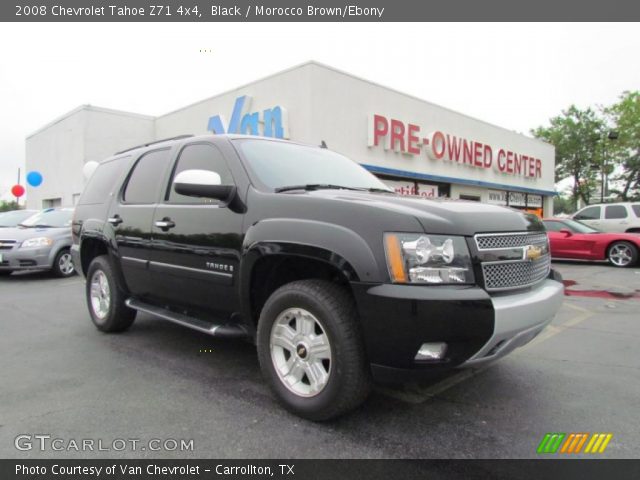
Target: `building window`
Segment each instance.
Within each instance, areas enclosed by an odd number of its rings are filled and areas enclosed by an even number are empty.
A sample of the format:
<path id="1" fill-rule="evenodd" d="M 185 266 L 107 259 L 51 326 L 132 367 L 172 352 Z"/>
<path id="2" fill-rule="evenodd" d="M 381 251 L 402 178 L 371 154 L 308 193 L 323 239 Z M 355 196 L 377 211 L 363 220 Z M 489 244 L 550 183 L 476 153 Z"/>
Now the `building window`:
<path id="1" fill-rule="evenodd" d="M 464 200 L 479 202 L 481 201 L 481 200 L 480 196 L 475 195 L 461 194 L 459 195 L 459 199 Z"/>
<path id="2" fill-rule="evenodd" d="M 50 208 L 61 207 L 62 205 L 62 199 L 58 197 L 58 198 L 43 199 L 42 202 L 42 207 L 43 209 Z"/>

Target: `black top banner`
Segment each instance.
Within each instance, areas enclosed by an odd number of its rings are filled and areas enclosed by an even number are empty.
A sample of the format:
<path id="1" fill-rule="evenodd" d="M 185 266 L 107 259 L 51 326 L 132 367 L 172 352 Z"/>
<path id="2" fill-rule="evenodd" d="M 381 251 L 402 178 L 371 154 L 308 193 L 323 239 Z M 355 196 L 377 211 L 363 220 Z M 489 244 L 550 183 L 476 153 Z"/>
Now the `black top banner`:
<path id="1" fill-rule="evenodd" d="M 457 21 L 637 21 L 640 17 L 640 2 L 631 0 L 534 0 L 295 0 L 69 0 L 10 0 L 0 2 L 0 21 L 7 22 L 227 22 L 298 22 L 302 21 L 325 22 L 396 22 Z"/>

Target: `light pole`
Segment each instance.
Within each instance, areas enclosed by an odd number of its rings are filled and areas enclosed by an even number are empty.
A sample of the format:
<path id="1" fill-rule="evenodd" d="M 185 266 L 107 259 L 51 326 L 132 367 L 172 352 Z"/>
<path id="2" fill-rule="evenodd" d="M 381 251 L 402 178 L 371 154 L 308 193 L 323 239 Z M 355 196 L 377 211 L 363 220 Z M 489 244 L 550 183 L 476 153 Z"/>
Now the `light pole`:
<path id="1" fill-rule="evenodd" d="M 608 189 L 608 174 L 606 173 L 607 167 L 607 153 L 606 146 L 607 144 L 606 139 L 603 143 L 603 158 L 601 176 L 601 196 L 600 203 L 604 203 L 604 199 L 605 193 Z M 618 131 L 614 130 L 610 130 L 607 135 L 607 140 L 614 141 L 618 139 L 619 135 Z"/>

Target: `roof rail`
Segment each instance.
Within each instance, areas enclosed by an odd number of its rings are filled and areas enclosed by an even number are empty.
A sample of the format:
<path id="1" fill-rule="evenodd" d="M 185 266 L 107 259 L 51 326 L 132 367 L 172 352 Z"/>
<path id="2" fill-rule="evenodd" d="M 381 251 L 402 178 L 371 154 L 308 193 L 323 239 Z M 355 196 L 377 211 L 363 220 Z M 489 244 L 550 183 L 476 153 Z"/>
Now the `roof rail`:
<path id="1" fill-rule="evenodd" d="M 132 147 L 115 153 L 114 155 L 118 155 L 126 152 L 145 147 L 164 142 L 173 140 L 177 140 L 187 138 L 195 136 L 191 134 L 186 134 L 173 137 L 163 139 L 143 144 Z"/>

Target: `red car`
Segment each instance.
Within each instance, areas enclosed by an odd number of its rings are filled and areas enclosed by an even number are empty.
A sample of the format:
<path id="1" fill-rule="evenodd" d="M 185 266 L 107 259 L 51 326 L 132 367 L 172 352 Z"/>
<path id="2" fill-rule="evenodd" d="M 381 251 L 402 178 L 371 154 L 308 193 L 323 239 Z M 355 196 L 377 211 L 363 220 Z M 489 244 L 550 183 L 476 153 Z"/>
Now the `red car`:
<path id="1" fill-rule="evenodd" d="M 637 263 L 640 249 L 640 234 L 634 233 L 607 233 L 601 232 L 578 221 L 567 219 L 558 219 L 552 218 L 543 220 L 548 232 L 552 258 L 561 259 L 600 260 L 607 260 L 616 267 L 631 267 Z"/>

